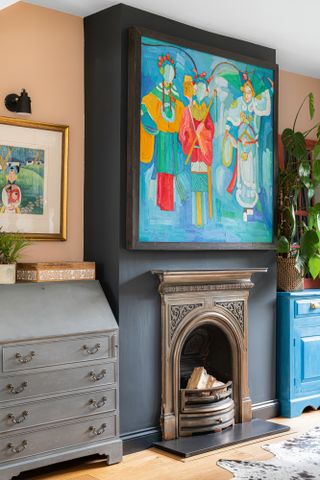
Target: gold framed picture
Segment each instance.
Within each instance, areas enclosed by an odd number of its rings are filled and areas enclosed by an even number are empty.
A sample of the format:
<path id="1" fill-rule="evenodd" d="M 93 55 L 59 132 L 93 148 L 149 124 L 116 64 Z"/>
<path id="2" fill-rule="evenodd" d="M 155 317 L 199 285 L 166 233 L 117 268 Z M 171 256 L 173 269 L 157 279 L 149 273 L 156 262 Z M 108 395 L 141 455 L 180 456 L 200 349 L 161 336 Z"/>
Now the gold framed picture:
<path id="1" fill-rule="evenodd" d="M 68 152 L 68 126 L 37 122 L 4 117 L 0 117 L 0 227 L 2 231 L 20 233 L 32 240 L 66 240 L 67 220 L 67 174 Z"/>

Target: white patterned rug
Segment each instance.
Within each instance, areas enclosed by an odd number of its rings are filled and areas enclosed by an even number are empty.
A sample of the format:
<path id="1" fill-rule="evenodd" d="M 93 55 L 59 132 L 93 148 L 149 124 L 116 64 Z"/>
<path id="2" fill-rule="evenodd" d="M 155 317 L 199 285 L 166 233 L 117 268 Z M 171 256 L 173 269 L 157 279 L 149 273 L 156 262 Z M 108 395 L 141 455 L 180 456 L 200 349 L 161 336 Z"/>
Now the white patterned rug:
<path id="1" fill-rule="evenodd" d="M 252 461 L 241 461 L 219 460 L 216 464 L 234 474 L 234 480 L 320 480 L 320 425 L 301 436 L 270 445 L 268 445 L 262 447 L 276 456 L 276 457 L 264 462 Z"/>

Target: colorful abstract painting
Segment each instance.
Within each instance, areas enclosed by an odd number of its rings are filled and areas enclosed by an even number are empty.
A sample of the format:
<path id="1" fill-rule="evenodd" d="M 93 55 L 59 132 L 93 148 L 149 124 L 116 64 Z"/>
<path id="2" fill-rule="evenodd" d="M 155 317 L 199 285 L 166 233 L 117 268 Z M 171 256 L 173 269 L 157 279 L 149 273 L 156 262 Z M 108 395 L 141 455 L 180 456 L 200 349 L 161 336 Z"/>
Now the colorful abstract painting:
<path id="1" fill-rule="evenodd" d="M 273 244 L 274 130 L 274 104 L 275 70 L 253 63 L 247 63 L 142 35 L 139 42 L 140 54 L 140 89 L 139 178 L 137 243 L 145 245 L 159 243 L 168 246 L 176 244 L 213 244 L 226 245 Z"/>
<path id="2" fill-rule="evenodd" d="M 44 165 L 45 159 L 43 150 L 31 148 L 17 147 L 6 145 L 0 145 L 0 189 L 1 193 L 0 204 L 0 214 L 8 213 L 21 214 L 30 214 L 39 215 L 43 213 L 44 170 Z"/>

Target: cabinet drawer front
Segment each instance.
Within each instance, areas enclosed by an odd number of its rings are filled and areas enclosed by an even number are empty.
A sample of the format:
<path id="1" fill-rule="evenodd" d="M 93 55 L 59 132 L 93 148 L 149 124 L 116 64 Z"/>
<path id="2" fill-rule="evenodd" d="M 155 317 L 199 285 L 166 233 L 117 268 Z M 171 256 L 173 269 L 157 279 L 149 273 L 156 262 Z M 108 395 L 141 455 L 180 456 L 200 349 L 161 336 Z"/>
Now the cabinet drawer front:
<path id="1" fill-rule="evenodd" d="M 37 396 L 67 392 L 78 390 L 83 390 L 91 387 L 96 388 L 104 385 L 113 384 L 116 380 L 116 368 L 113 362 L 89 365 L 66 369 L 59 369 L 45 372 L 43 371 L 26 373 L 15 375 L 0 376 L 0 402 L 8 401 L 12 402 Z"/>
<path id="2" fill-rule="evenodd" d="M 1 436 L 0 443 L 0 462 L 9 461 L 30 456 L 36 454 L 47 452 L 52 450 L 85 443 L 88 444 L 114 437 L 117 430 L 117 420 L 113 413 L 108 415 L 98 415 L 82 421 L 81 422 L 65 423 L 61 426 L 54 426 L 36 430 L 26 430 L 22 432 Z"/>
<path id="3" fill-rule="evenodd" d="M 33 402 L 24 403 L 19 405 L 0 408 L 0 433 L 17 430 L 22 428 L 38 426 L 42 424 L 83 417 L 100 413 L 105 413 L 110 412 L 116 409 L 116 389 L 103 390 L 94 391 L 87 393 L 51 398 Z"/>
<path id="4" fill-rule="evenodd" d="M 320 315 L 320 297 L 318 298 L 314 298 L 306 300 L 296 300 L 295 303 L 295 316 L 308 315 Z"/>
<path id="5" fill-rule="evenodd" d="M 115 336 L 111 335 L 92 336 L 73 339 L 61 339 L 53 341 L 35 342 L 31 342 L 27 344 L 16 344 L 3 347 L 3 372 L 17 371 L 36 368 L 62 365 L 71 363 L 82 362 L 87 362 L 91 360 L 97 360 L 111 358 L 114 354 Z"/>

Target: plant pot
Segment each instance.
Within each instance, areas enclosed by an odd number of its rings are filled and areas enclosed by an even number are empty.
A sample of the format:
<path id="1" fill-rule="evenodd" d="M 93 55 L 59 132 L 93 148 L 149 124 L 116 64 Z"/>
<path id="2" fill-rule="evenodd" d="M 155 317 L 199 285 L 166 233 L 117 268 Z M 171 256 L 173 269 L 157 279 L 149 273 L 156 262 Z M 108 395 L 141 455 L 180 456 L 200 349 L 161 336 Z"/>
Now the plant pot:
<path id="1" fill-rule="evenodd" d="M 15 263 L 13 264 L 0 264 L 0 284 L 12 284 L 16 283 L 16 265 Z"/>
<path id="2" fill-rule="evenodd" d="M 320 278 L 312 279 L 314 278 L 304 278 L 304 289 L 320 289 Z"/>
<path id="3" fill-rule="evenodd" d="M 279 256 L 277 258 L 277 282 L 278 290 L 285 291 L 296 291 L 304 289 L 304 281 L 303 274 L 298 271 L 295 267 L 295 258 L 286 258 Z"/>

